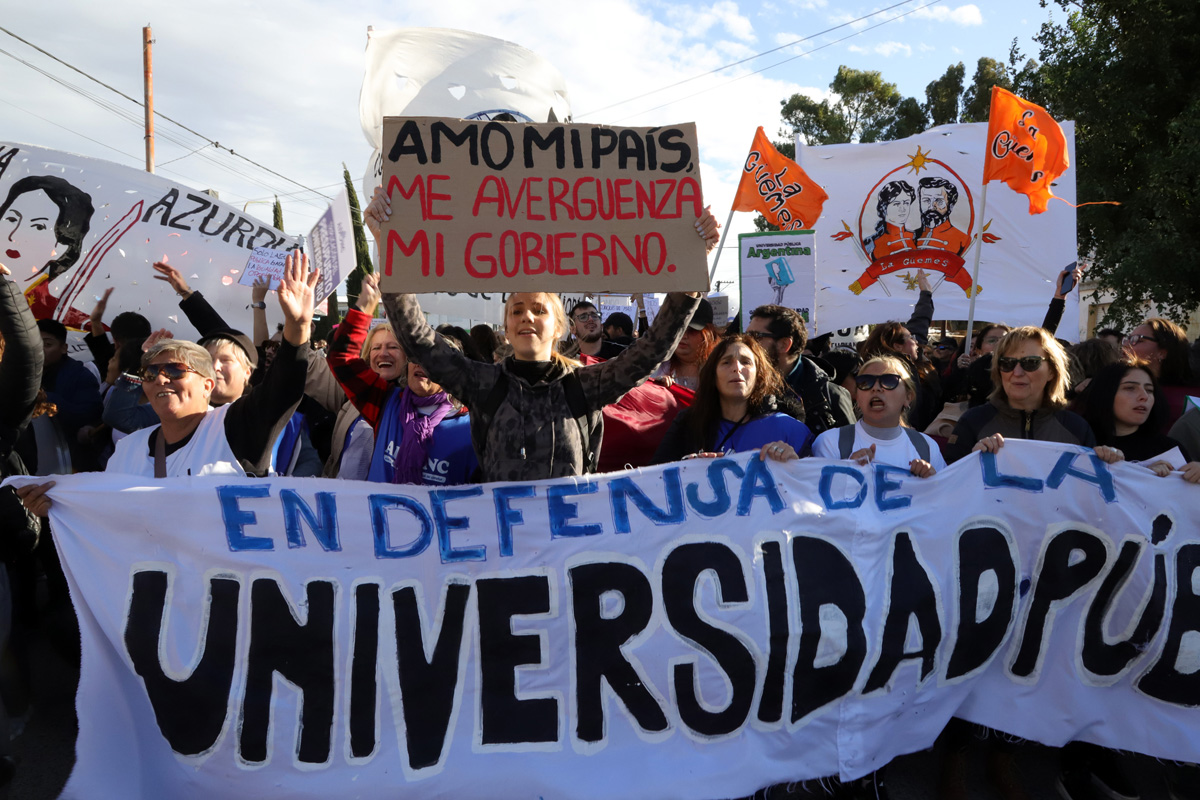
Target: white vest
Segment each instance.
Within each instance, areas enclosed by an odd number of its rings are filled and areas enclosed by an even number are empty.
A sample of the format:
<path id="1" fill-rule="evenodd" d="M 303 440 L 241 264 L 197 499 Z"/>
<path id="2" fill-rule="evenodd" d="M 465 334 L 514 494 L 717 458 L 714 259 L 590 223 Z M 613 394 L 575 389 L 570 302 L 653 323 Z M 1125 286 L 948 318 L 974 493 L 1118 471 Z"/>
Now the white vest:
<path id="1" fill-rule="evenodd" d="M 246 475 L 228 443 L 224 427 L 228 404 L 217 408 L 210 408 L 185 446 L 166 456 L 167 477 L 177 477 L 215 475 Z M 138 475 L 153 478 L 155 473 L 154 458 L 149 449 L 150 436 L 160 425 L 136 431 L 119 442 L 106 467 L 106 472 Z"/>

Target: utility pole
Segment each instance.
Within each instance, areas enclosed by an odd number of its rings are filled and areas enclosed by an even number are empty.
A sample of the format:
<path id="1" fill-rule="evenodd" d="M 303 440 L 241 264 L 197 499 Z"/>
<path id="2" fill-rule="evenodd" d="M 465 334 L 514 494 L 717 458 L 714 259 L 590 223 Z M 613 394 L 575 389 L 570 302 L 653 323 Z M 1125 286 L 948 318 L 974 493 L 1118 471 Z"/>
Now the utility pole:
<path id="1" fill-rule="evenodd" d="M 152 31 L 150 26 L 144 26 L 143 31 L 144 98 L 145 118 L 145 142 L 146 172 L 154 173 L 155 150 L 154 137 L 152 57 Z"/>

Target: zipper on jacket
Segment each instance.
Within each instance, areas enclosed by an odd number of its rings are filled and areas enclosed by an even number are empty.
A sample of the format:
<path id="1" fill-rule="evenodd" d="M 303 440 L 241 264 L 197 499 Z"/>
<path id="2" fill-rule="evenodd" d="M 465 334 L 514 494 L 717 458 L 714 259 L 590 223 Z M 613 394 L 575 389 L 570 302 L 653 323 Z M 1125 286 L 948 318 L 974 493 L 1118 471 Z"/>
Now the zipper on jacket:
<path id="1" fill-rule="evenodd" d="M 1022 417 L 1023 439 L 1031 439 L 1032 429 L 1032 425 L 1034 417 L 1034 413 L 1030 413 L 1027 417 L 1026 412 L 1022 411 L 1021 414 Z"/>

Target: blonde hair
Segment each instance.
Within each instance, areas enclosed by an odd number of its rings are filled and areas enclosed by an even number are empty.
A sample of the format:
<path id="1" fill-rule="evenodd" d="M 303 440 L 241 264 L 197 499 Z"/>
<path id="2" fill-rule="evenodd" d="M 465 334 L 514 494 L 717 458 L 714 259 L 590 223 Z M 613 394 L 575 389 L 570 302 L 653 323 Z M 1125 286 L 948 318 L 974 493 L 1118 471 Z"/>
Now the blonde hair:
<path id="1" fill-rule="evenodd" d="M 148 366 L 153 360 L 161 355 L 166 354 L 192 368 L 203 377 L 215 380 L 215 372 L 211 355 L 208 350 L 193 342 L 173 339 L 161 339 L 152 346 L 143 354 L 141 362 L 142 367 Z"/>
<path id="2" fill-rule="evenodd" d="M 1003 384 L 999 363 L 1000 359 L 1025 342 L 1035 342 L 1040 346 L 1053 373 L 1052 379 L 1048 381 L 1045 387 L 1042 403 L 1045 407 L 1056 410 L 1065 407 L 1067 403 L 1066 394 L 1070 378 L 1069 361 L 1065 350 L 1050 334 L 1040 327 L 1025 326 L 1010 330 L 1001 340 L 994 351 L 991 369 L 991 377 L 994 388 L 990 398 L 1009 403 Z"/>
<path id="3" fill-rule="evenodd" d="M 904 360 L 898 356 L 885 354 L 880 354 L 870 358 L 859 366 L 855 374 L 860 375 L 869 366 L 876 363 L 884 365 L 887 369 L 892 370 L 899 375 L 907 395 L 906 411 L 916 397 L 916 383 L 911 370 Z M 903 427 L 908 425 L 902 412 L 900 423 Z"/>
<path id="4" fill-rule="evenodd" d="M 543 302 L 549 310 L 555 323 L 554 339 L 560 339 L 569 329 L 569 323 L 561 296 L 557 293 L 549 292 L 530 292 L 526 294 L 540 295 L 544 298 Z M 556 360 L 569 367 L 573 368 L 582 366 L 580 362 L 561 353 L 554 347 L 551 352 L 552 360 Z M 517 293 L 510 293 L 505 300 L 502 324 L 507 338 L 507 321 L 511 311 L 513 299 Z"/>
<path id="5" fill-rule="evenodd" d="M 369 361 L 369 357 L 371 346 L 375 337 L 381 332 L 386 332 L 390 334 L 399 341 L 390 322 L 385 322 L 371 328 L 368 332 L 360 352 L 360 358 Z"/>
<path id="6" fill-rule="evenodd" d="M 244 369 L 249 377 L 254 371 L 255 367 L 251 362 L 246 352 L 239 343 L 231 339 L 221 337 L 209 339 L 204 346 L 211 356 L 215 359 L 224 347 L 228 347 L 232 353 L 234 358 Z"/>

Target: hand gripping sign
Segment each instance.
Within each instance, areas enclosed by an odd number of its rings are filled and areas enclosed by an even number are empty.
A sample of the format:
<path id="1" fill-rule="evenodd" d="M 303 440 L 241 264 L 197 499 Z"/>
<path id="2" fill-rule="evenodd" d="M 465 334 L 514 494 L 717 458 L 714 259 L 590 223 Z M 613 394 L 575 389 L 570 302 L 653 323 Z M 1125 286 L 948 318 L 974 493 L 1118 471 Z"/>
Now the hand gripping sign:
<path id="1" fill-rule="evenodd" d="M 381 287 L 386 291 L 423 292 L 484 292 L 534 290 L 652 292 L 708 289 L 704 245 L 693 225 L 703 208 L 695 127 L 692 123 L 654 128 L 621 128 L 596 125 L 510 123 L 442 118 L 388 117 L 384 126 L 384 185 L 393 209 L 380 246 Z"/>

